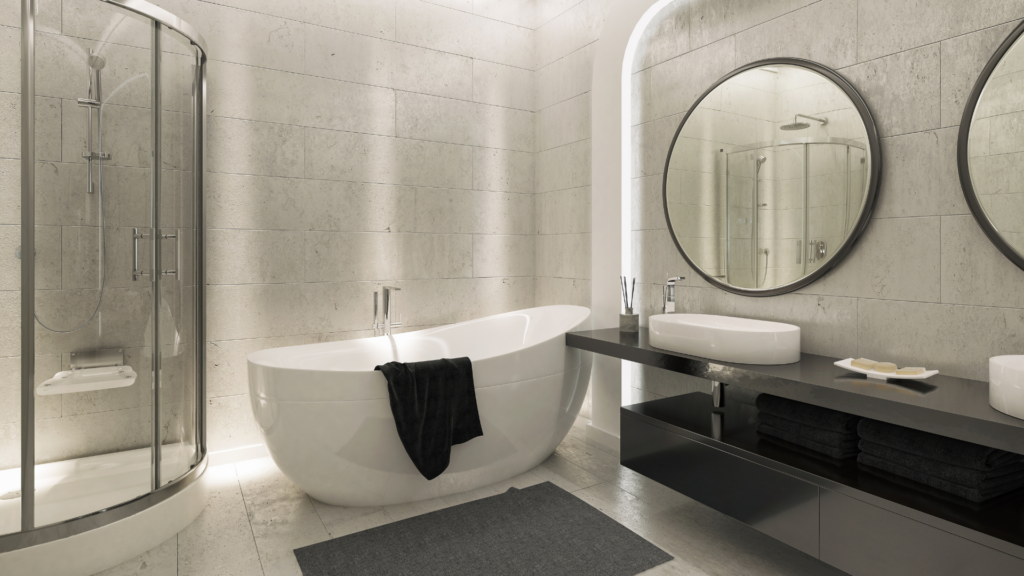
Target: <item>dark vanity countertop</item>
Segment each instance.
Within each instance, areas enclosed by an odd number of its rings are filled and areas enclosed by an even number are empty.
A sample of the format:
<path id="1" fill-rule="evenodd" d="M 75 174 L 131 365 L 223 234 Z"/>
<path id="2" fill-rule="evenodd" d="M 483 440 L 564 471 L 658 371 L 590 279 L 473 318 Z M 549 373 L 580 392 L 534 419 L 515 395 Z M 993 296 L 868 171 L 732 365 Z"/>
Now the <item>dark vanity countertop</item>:
<path id="1" fill-rule="evenodd" d="M 648 340 L 648 328 L 641 328 L 640 333 L 625 333 L 612 329 L 568 333 L 565 340 L 568 346 L 655 367 L 842 411 L 984 445 L 1024 454 L 1024 421 L 1004 414 L 990 407 L 988 401 L 988 383 L 940 375 L 918 381 L 880 381 L 836 367 L 833 363 L 840 359 L 803 353 L 799 362 L 785 365 L 755 365 L 726 363 L 677 353 L 652 347 Z"/>

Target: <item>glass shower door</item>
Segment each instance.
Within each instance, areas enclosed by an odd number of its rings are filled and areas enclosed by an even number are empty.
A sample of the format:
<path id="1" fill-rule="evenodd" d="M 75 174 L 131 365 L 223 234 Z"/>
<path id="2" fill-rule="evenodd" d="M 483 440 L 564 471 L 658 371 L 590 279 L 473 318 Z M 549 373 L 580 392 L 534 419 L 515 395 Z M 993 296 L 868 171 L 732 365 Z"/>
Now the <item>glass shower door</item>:
<path id="1" fill-rule="evenodd" d="M 35 369 L 36 379 L 34 443 L 35 485 L 34 523 L 37 527 L 95 512 L 143 495 L 150 490 L 150 444 L 152 425 L 152 343 L 147 335 L 154 294 L 146 278 L 134 279 L 134 230 L 150 227 L 151 201 L 151 56 L 149 20 L 97 2 L 93 11 L 67 13 L 58 29 L 36 31 L 36 127 L 35 238 Z M 138 265 L 145 270 L 149 259 L 143 254 Z"/>
<path id="2" fill-rule="evenodd" d="M 159 405 L 159 438 L 153 439 L 160 447 L 159 485 L 164 485 L 185 473 L 198 462 L 196 438 L 196 340 L 194 320 L 196 316 L 195 231 L 194 115 L 197 93 L 198 54 L 194 46 L 177 32 L 162 27 L 159 33 L 160 120 L 159 183 L 160 208 L 156 217 L 159 255 L 159 267 L 164 272 L 158 277 L 159 311 L 152 311 L 158 319 L 159 345 L 157 401 Z"/>

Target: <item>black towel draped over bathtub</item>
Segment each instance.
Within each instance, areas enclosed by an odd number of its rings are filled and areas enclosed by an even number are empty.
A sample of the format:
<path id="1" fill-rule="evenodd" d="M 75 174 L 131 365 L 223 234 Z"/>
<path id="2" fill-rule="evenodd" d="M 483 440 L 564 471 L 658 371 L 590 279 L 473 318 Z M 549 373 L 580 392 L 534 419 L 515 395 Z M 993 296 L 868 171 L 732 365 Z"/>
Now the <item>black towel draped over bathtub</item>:
<path id="1" fill-rule="evenodd" d="M 374 368 L 381 371 L 387 380 L 391 408 L 400 438 L 411 460 L 422 475 L 429 480 L 436 478 L 449 466 L 451 447 L 483 435 L 475 395 L 471 361 L 467 358 L 455 358 L 409 363 L 391 362 Z"/>

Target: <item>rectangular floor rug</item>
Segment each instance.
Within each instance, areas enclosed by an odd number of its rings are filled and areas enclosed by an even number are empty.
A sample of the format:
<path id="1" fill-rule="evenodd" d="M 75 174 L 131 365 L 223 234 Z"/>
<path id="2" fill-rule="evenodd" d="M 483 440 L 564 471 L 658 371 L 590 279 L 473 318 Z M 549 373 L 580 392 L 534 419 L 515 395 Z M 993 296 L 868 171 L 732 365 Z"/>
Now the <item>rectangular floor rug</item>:
<path id="1" fill-rule="evenodd" d="M 522 490 L 512 489 L 502 494 L 429 513 L 294 550 L 304 576 L 341 576 L 386 575 L 505 576 L 534 575 L 631 576 L 672 560 L 671 556 L 578 498 L 546 481 Z"/>

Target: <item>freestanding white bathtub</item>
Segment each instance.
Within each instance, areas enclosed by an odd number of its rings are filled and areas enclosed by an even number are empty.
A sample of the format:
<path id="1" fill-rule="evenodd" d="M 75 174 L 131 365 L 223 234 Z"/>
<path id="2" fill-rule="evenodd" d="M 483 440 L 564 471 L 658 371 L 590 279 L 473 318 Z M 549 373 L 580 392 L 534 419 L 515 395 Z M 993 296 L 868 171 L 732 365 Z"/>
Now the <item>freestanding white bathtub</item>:
<path id="1" fill-rule="evenodd" d="M 379 506 L 415 501 L 466 491 L 499 482 L 529 470 L 547 458 L 566 435 L 577 416 L 588 387 L 592 358 L 590 353 L 566 347 L 564 334 L 581 326 L 591 316 L 588 308 L 565 305 L 540 307 L 399 335 L 264 350 L 248 355 L 250 392 L 253 410 L 269 453 L 284 474 L 313 497 L 329 504 L 349 506 Z M 450 465 L 444 473 L 430 482 L 421 476 L 408 457 L 396 431 L 384 376 L 373 367 L 391 361 L 409 362 L 467 356 L 472 360 L 477 402 L 484 435 L 452 448 Z"/>

